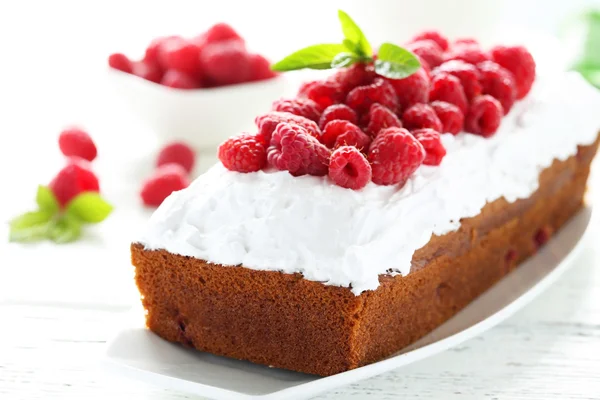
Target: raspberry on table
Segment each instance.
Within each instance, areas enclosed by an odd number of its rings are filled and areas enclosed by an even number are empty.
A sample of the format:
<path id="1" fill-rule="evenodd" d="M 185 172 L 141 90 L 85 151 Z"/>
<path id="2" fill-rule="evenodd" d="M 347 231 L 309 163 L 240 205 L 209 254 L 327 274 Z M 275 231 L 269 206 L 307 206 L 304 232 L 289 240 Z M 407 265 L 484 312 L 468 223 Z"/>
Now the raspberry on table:
<path id="1" fill-rule="evenodd" d="M 377 78 L 369 85 L 359 86 L 351 90 L 346 97 L 346 104 L 360 114 L 367 112 L 373 103 L 378 103 L 394 111 L 398 110 L 398 96 L 397 96 L 393 86 L 386 80 L 382 78 Z"/>
<path id="2" fill-rule="evenodd" d="M 165 164 L 157 169 L 150 177 L 143 182 L 140 194 L 142 201 L 146 206 L 157 207 L 169 196 L 174 192 L 184 189 L 190 184 L 187 174 L 184 168 L 177 164 Z"/>
<path id="3" fill-rule="evenodd" d="M 321 106 L 323 109 L 328 107 L 333 104 L 341 103 L 344 99 L 343 92 L 340 87 L 339 83 L 329 80 L 318 80 L 314 81 L 306 82 L 301 85 L 297 96 L 300 98 L 307 98 L 312 100 Z"/>
<path id="4" fill-rule="evenodd" d="M 459 79 L 463 87 L 466 96 L 469 101 L 481 94 L 482 90 L 481 86 L 479 82 L 480 78 L 479 70 L 473 65 L 460 60 L 451 60 L 443 63 L 432 71 L 432 75 L 436 75 L 442 72 L 455 76 Z"/>
<path id="5" fill-rule="evenodd" d="M 419 129 L 412 132 L 413 136 L 421 143 L 426 153 L 425 159 L 423 161 L 424 165 L 436 166 L 440 165 L 442 160 L 446 154 L 446 150 L 441 141 L 440 133 L 432 129 Z"/>
<path id="6" fill-rule="evenodd" d="M 521 46 L 505 47 L 507 46 L 496 46 L 490 50 L 493 61 L 500 65 L 512 73 L 515 79 L 516 87 L 516 98 L 521 99 L 529 93 L 535 79 L 536 73 L 536 64 L 530 52 L 525 47 Z"/>
<path id="7" fill-rule="evenodd" d="M 132 64 L 132 73 L 137 76 L 144 79 L 155 83 L 159 83 L 162 79 L 163 73 L 162 69 L 158 65 L 154 64 L 144 61 L 139 61 Z"/>
<path id="8" fill-rule="evenodd" d="M 362 153 L 354 147 L 350 146 L 342 146 L 333 151 L 331 156 L 328 175 L 333 181 L 337 185 L 348 189 L 359 190 L 365 187 L 371 179 L 372 173 L 371 167 L 368 161 Z"/>
<path id="9" fill-rule="evenodd" d="M 446 133 L 450 133 L 454 135 L 458 134 L 463 128 L 464 120 L 464 116 L 460 109 L 453 104 L 442 101 L 433 101 L 430 105 L 442 123 L 442 128 L 441 132 Z"/>
<path id="10" fill-rule="evenodd" d="M 442 124 L 432 107 L 426 104 L 418 103 L 406 110 L 403 114 L 402 119 L 403 125 L 406 129 L 411 130 L 425 128 L 430 128 L 438 131 L 442 131 Z"/>
<path id="11" fill-rule="evenodd" d="M 407 44 L 406 48 L 426 61 L 427 65 L 431 68 L 433 68 L 439 65 L 443 62 L 443 58 L 444 54 L 442 49 L 440 47 L 435 41 L 431 40 L 421 40 Z"/>
<path id="12" fill-rule="evenodd" d="M 446 51 L 448 49 L 449 45 L 448 39 L 439 32 L 434 30 L 427 30 L 420 33 L 412 38 L 411 42 L 414 42 L 422 40 L 431 40 L 435 42 L 439 46 L 442 51 Z"/>
<path id="13" fill-rule="evenodd" d="M 211 43 L 204 46 L 200 52 L 199 65 L 205 76 L 217 85 L 225 85 L 241 83 L 248 81 L 252 73 L 249 55 L 241 41 L 233 40 Z"/>
<path id="14" fill-rule="evenodd" d="M 294 99 L 281 99 L 272 103 L 272 111 L 287 112 L 292 113 L 292 114 L 304 117 L 316 122 L 319 122 L 322 112 L 322 108 L 315 102 L 307 98 L 298 98 Z"/>
<path id="15" fill-rule="evenodd" d="M 258 136 L 263 143 L 267 146 L 269 146 L 273 132 L 279 123 L 284 122 L 293 123 L 300 126 L 306 130 L 308 134 L 320 140 L 322 133 L 318 126 L 315 122 L 304 117 L 295 115 L 287 112 L 282 112 L 272 111 L 255 118 L 255 122 L 259 130 Z"/>
<path id="16" fill-rule="evenodd" d="M 195 77 L 200 71 L 200 62 L 199 57 L 200 51 L 200 47 L 190 41 L 179 37 L 164 40 L 161 44 L 159 50 L 159 58 L 160 64 L 163 69 L 174 69 L 185 73 L 190 76 Z"/>
<path id="17" fill-rule="evenodd" d="M 319 125 L 320 129 L 324 129 L 324 128 L 330 121 L 335 120 L 345 120 L 357 125 L 358 117 L 355 111 L 346 105 L 344 104 L 335 104 L 326 108 L 323 112 L 319 120 Z"/>
<path id="18" fill-rule="evenodd" d="M 70 127 L 65 129 L 60 133 L 58 141 L 61 152 L 68 157 L 73 156 L 78 157 L 91 162 L 97 157 L 97 149 L 95 144 L 88 132 L 79 127 Z"/>
<path id="19" fill-rule="evenodd" d="M 238 136 L 232 137 L 227 140 L 218 147 L 218 158 L 228 170 L 246 173 L 258 171 L 265 167 L 267 162 L 267 155 L 265 146 L 256 135 L 244 134 Z"/>
<path id="20" fill-rule="evenodd" d="M 444 55 L 444 61 L 457 60 L 461 60 L 474 65 L 479 63 L 490 59 L 489 54 L 482 49 L 479 45 L 462 42 L 460 45 L 455 45 L 448 50 Z"/>
<path id="21" fill-rule="evenodd" d="M 497 99 L 502 105 L 505 115 L 509 112 L 515 102 L 516 96 L 516 87 L 513 75 L 509 71 L 493 61 L 487 61 L 478 64 L 477 67 L 480 72 L 480 80 L 482 87 L 482 93 L 490 95 Z"/>
<path id="22" fill-rule="evenodd" d="M 190 146 L 185 143 L 180 141 L 176 141 L 168 144 L 161 149 L 157 157 L 156 166 L 160 167 L 167 164 L 177 164 L 183 167 L 189 174 L 193 169 L 196 159 L 195 151 Z"/>
<path id="23" fill-rule="evenodd" d="M 345 68 L 339 69 L 326 80 L 335 82 L 339 87 L 343 93 L 342 101 L 349 92 L 356 87 L 371 84 L 377 75 L 375 73 L 373 66 L 362 63 L 357 63 Z"/>
<path id="24" fill-rule="evenodd" d="M 186 73 L 175 69 L 171 69 L 166 71 L 161 79 L 160 83 L 165 86 L 178 89 L 195 89 L 201 86 L 197 80 L 193 77 Z"/>
<path id="25" fill-rule="evenodd" d="M 374 103 L 369 110 L 368 115 L 367 113 L 368 121 L 366 132 L 372 137 L 376 137 L 379 132 L 383 129 L 390 127 L 395 127 L 402 128 L 402 123 L 398 117 L 390 110 L 388 108 L 377 103 Z"/>
<path id="26" fill-rule="evenodd" d="M 112 53 L 108 58 L 108 63 L 111 68 L 127 73 L 133 73 L 133 68 L 131 60 L 125 55 L 121 53 Z"/>
<path id="27" fill-rule="evenodd" d="M 429 98 L 429 89 L 430 79 L 428 73 L 424 68 L 420 68 L 417 72 L 403 79 L 388 79 L 388 81 L 392 86 L 397 94 L 400 112 L 417 103 L 427 103 Z"/>
<path id="28" fill-rule="evenodd" d="M 253 53 L 248 55 L 250 67 L 251 72 L 249 80 L 252 81 L 256 81 L 270 79 L 278 76 L 278 73 L 272 70 L 271 69 L 271 63 L 263 55 Z"/>
<path id="29" fill-rule="evenodd" d="M 464 115 L 468 110 L 468 101 L 460 80 L 456 77 L 450 74 L 443 72 L 438 72 L 432 79 L 429 94 L 429 100 L 434 101 L 438 100 L 447 102 L 456 105 Z"/>
<path id="30" fill-rule="evenodd" d="M 50 191 L 52 191 L 61 207 L 65 207 L 70 201 L 78 195 L 85 192 L 99 192 L 100 190 L 98 179 L 87 161 L 78 157 L 70 157 L 67 162 L 66 166 L 62 168 L 49 184 Z"/>
<path id="31" fill-rule="evenodd" d="M 481 95 L 473 100 L 469 112 L 465 117 L 465 130 L 468 132 L 480 135 L 484 137 L 490 137 L 496 132 L 500 125 L 503 114 L 504 114 L 501 103 L 496 99 L 489 95 Z"/>
<path id="32" fill-rule="evenodd" d="M 321 142 L 329 148 L 334 148 L 341 145 L 348 145 L 357 147 L 360 150 L 367 149 L 371 140 L 359 127 L 349 121 L 341 120 L 333 120 L 326 125 L 321 136 Z"/>
<path id="33" fill-rule="evenodd" d="M 425 157 L 425 151 L 423 147 L 414 137 L 410 132 L 403 128 L 397 128 L 393 127 L 382 130 L 372 143 L 369 151 L 368 158 L 372 168 L 372 179 L 374 183 L 382 185 L 404 184 L 422 163 Z"/>

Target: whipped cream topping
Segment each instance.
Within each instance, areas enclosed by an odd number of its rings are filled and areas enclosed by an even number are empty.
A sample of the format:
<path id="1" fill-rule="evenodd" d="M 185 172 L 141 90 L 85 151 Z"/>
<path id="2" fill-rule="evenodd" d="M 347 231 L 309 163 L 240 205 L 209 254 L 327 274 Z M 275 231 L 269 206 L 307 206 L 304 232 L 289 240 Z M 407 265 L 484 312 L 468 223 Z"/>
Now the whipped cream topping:
<path id="1" fill-rule="evenodd" d="M 172 253 L 189 256 L 224 265 L 242 265 L 250 269 L 302 273 L 305 279 L 350 288 L 355 295 L 378 288 L 380 274 L 409 274 L 413 252 L 427 244 L 433 234 L 440 235 L 459 229 L 461 218 L 477 216 L 485 204 L 503 197 L 509 202 L 528 197 L 538 188 L 539 173 L 556 159 L 564 160 L 576 153 L 578 145 L 593 144 L 600 127 L 600 92 L 588 85 L 577 73 L 563 73 L 545 78 L 539 75 L 531 92 L 524 100 L 517 102 L 495 135 L 489 139 L 466 133 L 441 135 L 448 153 L 439 167 L 421 166 L 403 187 L 369 184 L 359 192 L 335 186 L 327 177 L 294 177 L 284 171 L 263 171 L 246 174 L 229 171 L 219 163 L 194 181 L 189 188 L 172 194 L 155 212 L 139 241 L 147 249 L 164 249 Z"/>

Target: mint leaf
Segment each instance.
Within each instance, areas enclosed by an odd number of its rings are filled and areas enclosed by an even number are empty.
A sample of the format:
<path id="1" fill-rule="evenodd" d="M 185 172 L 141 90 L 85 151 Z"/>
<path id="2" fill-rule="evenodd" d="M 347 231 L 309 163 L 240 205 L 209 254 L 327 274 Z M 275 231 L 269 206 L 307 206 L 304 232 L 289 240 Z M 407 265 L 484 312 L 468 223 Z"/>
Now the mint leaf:
<path id="1" fill-rule="evenodd" d="M 21 229 L 33 227 L 40 224 L 47 222 L 52 218 L 53 214 L 49 213 L 45 211 L 36 211 L 32 212 L 28 212 L 17 217 L 13 219 L 9 222 L 10 229 Z"/>
<path id="2" fill-rule="evenodd" d="M 343 33 L 346 39 L 344 43 L 349 50 L 353 50 L 348 46 L 351 42 L 354 46 L 354 52 L 358 55 L 365 58 L 370 58 L 372 55 L 372 48 L 362 31 L 349 15 L 342 10 L 338 10 L 338 17 L 340 21 Z"/>
<path id="3" fill-rule="evenodd" d="M 53 241 L 58 244 L 70 243 L 79 238 L 81 234 L 81 223 L 77 219 L 77 218 L 68 214 L 67 213 L 50 225 L 47 236 Z"/>
<path id="4" fill-rule="evenodd" d="M 335 68 L 339 68 L 346 67 L 356 62 L 360 61 L 360 59 L 356 54 L 345 52 L 336 55 L 331 63 L 331 67 Z"/>
<path id="5" fill-rule="evenodd" d="M 391 43 L 383 43 L 379 49 L 375 66 L 376 73 L 391 79 L 403 79 L 415 73 L 421 66 L 420 62 L 414 54 L 409 51 Z"/>
<path id="6" fill-rule="evenodd" d="M 28 212 L 10 221 L 9 225 L 10 229 L 9 234 L 9 241 L 14 242 L 32 242 L 41 240 L 47 238 L 48 229 L 52 222 L 53 214 L 46 211 L 36 211 L 34 212 Z"/>
<path id="7" fill-rule="evenodd" d="M 305 68 L 316 69 L 327 69 L 331 68 L 331 63 L 336 55 L 347 50 L 342 44 L 318 44 L 316 45 L 310 46 L 297 51 L 287 56 L 280 61 L 272 65 L 270 69 L 277 71 L 286 71 L 297 70 Z"/>
<path id="8" fill-rule="evenodd" d="M 104 220 L 109 215 L 113 208 L 110 204 L 105 201 L 97 192 L 85 192 L 77 196 L 68 203 L 66 213 L 67 215 L 88 223 L 98 223 Z"/>
<path id="9" fill-rule="evenodd" d="M 52 191 L 48 187 L 40 185 L 37 192 L 36 197 L 36 201 L 38 205 L 40 210 L 45 211 L 53 215 L 59 211 L 59 205 L 58 201 Z"/>

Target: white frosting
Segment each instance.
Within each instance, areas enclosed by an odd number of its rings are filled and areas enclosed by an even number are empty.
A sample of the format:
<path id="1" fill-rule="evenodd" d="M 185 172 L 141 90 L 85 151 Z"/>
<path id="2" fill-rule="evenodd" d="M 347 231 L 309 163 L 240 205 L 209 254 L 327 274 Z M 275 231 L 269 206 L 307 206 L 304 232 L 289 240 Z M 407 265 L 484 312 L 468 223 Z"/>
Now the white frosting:
<path id="1" fill-rule="evenodd" d="M 440 167 L 421 166 L 403 188 L 370 184 L 358 192 L 336 186 L 327 178 L 307 176 L 293 177 L 287 172 L 267 171 L 245 174 L 228 171 L 220 163 L 195 180 L 190 187 L 170 196 L 154 214 L 139 241 L 148 249 L 160 249 L 225 265 L 242 265 L 252 269 L 302 273 L 306 279 L 344 287 L 350 286 L 355 294 L 378 288 L 378 275 L 392 272 L 404 275 L 410 273 L 412 254 L 427 243 L 433 234 L 441 235 L 459 228 L 460 219 L 477 215 L 485 204 L 502 197 L 510 202 L 528 197 L 537 189 L 539 173 L 556 159 L 563 160 L 576 153 L 577 146 L 593 143 L 600 128 L 600 94 L 574 72 L 545 78 L 539 76 L 530 95 L 518 103 L 504 119 L 498 132 L 489 139 L 470 134 L 442 135 L 447 154 Z"/>

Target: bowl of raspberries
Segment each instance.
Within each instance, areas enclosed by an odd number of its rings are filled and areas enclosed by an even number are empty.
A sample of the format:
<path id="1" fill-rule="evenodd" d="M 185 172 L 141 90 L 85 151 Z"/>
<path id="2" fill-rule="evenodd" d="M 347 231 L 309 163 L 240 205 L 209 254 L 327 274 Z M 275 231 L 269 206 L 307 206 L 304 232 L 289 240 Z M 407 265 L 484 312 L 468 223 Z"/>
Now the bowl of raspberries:
<path id="1" fill-rule="evenodd" d="M 235 132 L 246 129 L 252 122 L 255 115 L 269 108 L 273 99 L 281 96 L 285 89 L 285 81 L 281 75 L 271 70 L 269 60 L 262 55 L 251 51 L 242 36 L 226 23 L 218 23 L 196 37 L 169 36 L 155 38 L 148 44 L 142 59 L 133 59 L 122 53 L 113 53 L 108 58 L 109 71 L 118 93 L 136 114 L 164 141 L 183 140 L 200 150 L 210 150 Z"/>

